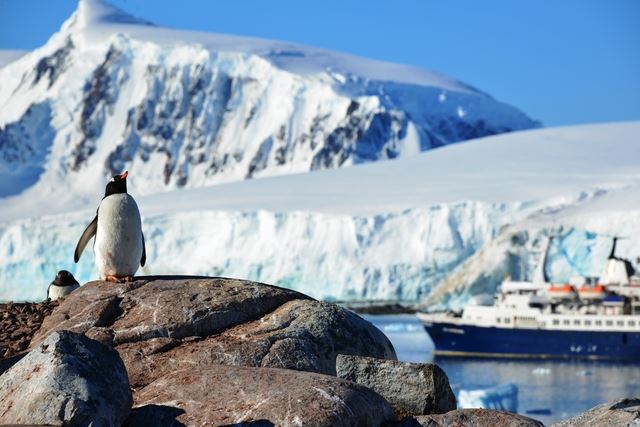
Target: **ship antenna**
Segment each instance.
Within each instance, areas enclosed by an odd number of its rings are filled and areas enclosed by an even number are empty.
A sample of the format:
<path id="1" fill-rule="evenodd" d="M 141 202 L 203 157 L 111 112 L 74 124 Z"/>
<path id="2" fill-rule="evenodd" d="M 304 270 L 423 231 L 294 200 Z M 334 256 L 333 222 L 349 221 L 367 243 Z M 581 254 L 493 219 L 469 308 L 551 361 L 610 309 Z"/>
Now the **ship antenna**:
<path id="1" fill-rule="evenodd" d="M 614 236 L 612 237 L 613 241 L 613 242 L 610 254 L 608 258 L 609 259 L 618 259 L 615 255 L 615 253 L 617 245 L 618 240 L 624 239 L 627 237 Z"/>
<path id="2" fill-rule="evenodd" d="M 613 242 L 610 254 L 608 258 L 609 259 L 615 259 L 615 252 L 618 239 L 617 235 L 613 237 Z"/>
<path id="3" fill-rule="evenodd" d="M 546 239 L 543 248 L 542 255 L 535 270 L 534 274 L 533 283 L 548 283 L 549 279 L 546 273 L 545 268 L 546 263 L 550 246 L 553 239 L 554 235 L 550 235 L 546 237 Z"/>

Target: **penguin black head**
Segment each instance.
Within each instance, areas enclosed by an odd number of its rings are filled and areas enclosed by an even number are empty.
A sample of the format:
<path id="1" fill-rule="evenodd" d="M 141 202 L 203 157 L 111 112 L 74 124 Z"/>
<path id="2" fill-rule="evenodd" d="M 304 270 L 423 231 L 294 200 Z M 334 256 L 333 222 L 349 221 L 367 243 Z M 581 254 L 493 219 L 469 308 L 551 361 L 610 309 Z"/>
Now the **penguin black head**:
<path id="1" fill-rule="evenodd" d="M 60 286 L 70 286 L 78 283 L 76 279 L 74 277 L 69 271 L 65 270 L 62 270 L 57 273 L 56 277 L 52 283 L 53 285 Z"/>
<path id="2" fill-rule="evenodd" d="M 105 197 L 114 194 L 123 193 L 127 193 L 126 179 L 128 175 L 128 171 L 126 171 L 120 175 L 115 176 L 107 183 L 105 191 Z"/>

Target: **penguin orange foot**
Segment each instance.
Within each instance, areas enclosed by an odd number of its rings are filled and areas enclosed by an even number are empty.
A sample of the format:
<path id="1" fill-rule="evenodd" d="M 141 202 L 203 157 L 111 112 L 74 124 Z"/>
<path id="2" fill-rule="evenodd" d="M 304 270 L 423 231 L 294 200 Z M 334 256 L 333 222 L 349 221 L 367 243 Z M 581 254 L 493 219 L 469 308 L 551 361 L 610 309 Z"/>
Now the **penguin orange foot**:
<path id="1" fill-rule="evenodd" d="M 112 275 L 106 275 L 106 280 L 111 282 L 118 283 L 128 283 L 133 281 L 134 280 L 133 276 L 124 276 L 120 277 Z"/>

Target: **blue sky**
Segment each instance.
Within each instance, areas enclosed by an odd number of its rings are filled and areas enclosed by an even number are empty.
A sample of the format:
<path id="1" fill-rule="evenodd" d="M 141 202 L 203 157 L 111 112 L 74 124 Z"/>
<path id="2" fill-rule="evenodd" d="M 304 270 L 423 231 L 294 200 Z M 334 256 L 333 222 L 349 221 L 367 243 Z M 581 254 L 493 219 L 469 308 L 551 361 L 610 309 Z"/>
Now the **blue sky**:
<path id="1" fill-rule="evenodd" d="M 634 0 L 432 0 L 356 1 L 244 0 L 224 1 L 198 0 L 112 0 L 111 3 L 133 14 L 163 25 L 181 28 L 287 40 L 378 59 L 424 67 L 453 76 L 521 109 L 547 126 L 640 119 L 640 1 Z M 32 49 L 44 43 L 76 7 L 76 0 L 0 0 L 0 49 Z"/>

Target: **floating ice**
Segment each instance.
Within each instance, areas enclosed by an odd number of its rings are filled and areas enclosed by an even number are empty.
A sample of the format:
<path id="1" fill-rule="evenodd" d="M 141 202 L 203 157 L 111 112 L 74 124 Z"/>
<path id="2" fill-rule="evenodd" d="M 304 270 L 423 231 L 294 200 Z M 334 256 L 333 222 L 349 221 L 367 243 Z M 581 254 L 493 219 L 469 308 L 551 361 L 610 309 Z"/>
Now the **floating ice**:
<path id="1" fill-rule="evenodd" d="M 517 412 L 518 404 L 518 387 L 513 383 L 505 383 L 490 388 L 471 390 L 460 390 L 458 394 L 458 408 L 479 408 L 492 409 L 513 412 Z"/>
<path id="2" fill-rule="evenodd" d="M 548 368 L 544 368 L 540 367 L 532 370 L 532 374 L 537 375 L 549 375 L 550 373 L 550 369 Z"/>

